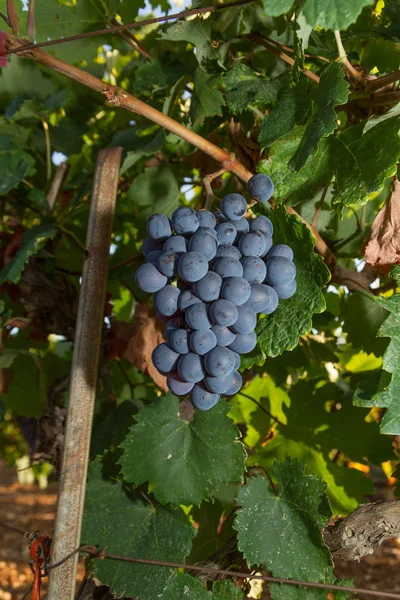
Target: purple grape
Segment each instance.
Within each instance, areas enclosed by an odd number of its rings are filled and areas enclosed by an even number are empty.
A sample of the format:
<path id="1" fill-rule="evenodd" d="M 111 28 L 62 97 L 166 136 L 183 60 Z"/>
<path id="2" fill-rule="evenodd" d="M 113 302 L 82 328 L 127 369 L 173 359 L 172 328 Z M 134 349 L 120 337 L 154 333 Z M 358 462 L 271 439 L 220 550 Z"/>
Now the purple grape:
<path id="1" fill-rule="evenodd" d="M 180 290 L 176 287 L 171 285 L 167 285 L 155 294 L 154 301 L 154 305 L 156 309 L 161 314 L 167 316 L 172 316 L 177 312 L 178 308 L 178 299 L 180 294 Z"/>
<path id="2" fill-rule="evenodd" d="M 191 235 L 197 230 L 199 226 L 199 222 L 196 211 L 190 208 L 186 207 L 180 207 L 174 211 L 171 218 L 174 231 L 179 235 Z"/>
<path id="3" fill-rule="evenodd" d="M 249 299 L 251 291 L 251 287 L 249 283 L 246 279 L 239 277 L 231 277 L 224 280 L 221 291 L 221 298 L 228 300 L 237 306 L 239 306 L 243 304 Z"/>
<path id="4" fill-rule="evenodd" d="M 265 237 L 265 235 L 263 234 L 265 238 L 266 244 L 265 249 L 261 255 L 259 256 L 264 258 L 272 247 L 273 243 L 273 241 L 272 237 Z"/>
<path id="5" fill-rule="evenodd" d="M 169 338 L 172 332 L 180 328 L 184 325 L 184 321 L 182 317 L 180 316 L 176 316 L 167 321 L 164 327 L 164 336 L 168 342 Z M 179 305 L 179 301 L 178 299 L 178 303 Z"/>
<path id="6" fill-rule="evenodd" d="M 233 331 L 237 334 L 247 334 L 254 330 L 257 322 L 257 318 L 255 313 L 249 307 L 243 306 L 238 306 L 238 318 L 236 322 L 232 327 Z"/>
<path id="7" fill-rule="evenodd" d="M 249 230 L 249 223 L 247 219 L 245 218 L 241 218 L 241 219 L 236 221 L 228 220 L 226 222 L 231 224 L 235 226 L 236 229 L 238 234 L 243 234 L 248 232 Z"/>
<path id="8" fill-rule="evenodd" d="M 236 246 L 234 246 L 227 244 L 222 244 L 218 247 L 215 259 L 224 258 L 232 258 L 238 260 L 241 258 L 241 254 L 239 250 Z"/>
<path id="9" fill-rule="evenodd" d="M 209 311 L 208 306 L 202 302 L 191 305 L 187 308 L 185 315 L 185 320 L 187 325 L 192 329 L 196 330 L 200 330 L 210 329 L 212 325 L 208 315 Z"/>
<path id="10" fill-rule="evenodd" d="M 247 189 L 250 195 L 258 201 L 261 202 L 266 202 L 270 199 L 273 194 L 274 190 L 274 186 L 272 181 L 270 177 L 262 173 L 258 173 L 249 179 L 247 183 Z"/>
<path id="11" fill-rule="evenodd" d="M 178 235 L 174 235 L 169 238 L 164 242 L 163 249 L 164 252 L 174 252 L 180 254 L 187 252 L 187 240 L 182 236 Z"/>
<path id="12" fill-rule="evenodd" d="M 251 284 L 251 291 L 250 296 L 248 300 L 245 305 L 252 309 L 255 313 L 259 313 L 272 308 L 271 313 L 275 310 L 278 305 L 278 297 L 274 289 L 268 285 L 262 284 Z"/>
<path id="13" fill-rule="evenodd" d="M 235 339 L 232 344 L 228 347 L 239 354 L 246 354 L 252 351 L 255 347 L 257 343 L 257 337 L 254 331 L 252 331 L 246 334 L 237 334 Z"/>
<path id="14" fill-rule="evenodd" d="M 232 352 L 229 348 L 217 346 L 205 355 L 204 365 L 208 374 L 214 377 L 225 377 L 234 371 L 235 358 Z"/>
<path id="15" fill-rule="evenodd" d="M 204 355 L 206 354 L 217 345 L 217 340 L 215 335 L 210 328 L 205 330 L 201 330 L 193 331 L 190 336 L 190 346 L 193 352 L 199 355 Z"/>
<path id="16" fill-rule="evenodd" d="M 153 250 L 145 257 L 145 261 L 146 263 L 150 263 L 157 267 L 157 262 L 159 257 L 162 253 L 162 251 L 160 250 Z"/>
<path id="17" fill-rule="evenodd" d="M 233 383 L 231 387 L 225 394 L 225 395 L 230 396 L 234 395 L 239 392 L 241 388 L 243 383 L 241 374 L 236 370 L 233 374 Z"/>
<path id="18" fill-rule="evenodd" d="M 272 246 L 267 255 L 267 259 L 271 258 L 275 256 L 280 256 L 285 257 L 291 260 L 293 260 L 294 254 L 293 256 L 293 251 L 288 245 L 284 244 L 278 244 L 273 246 Z"/>
<path id="19" fill-rule="evenodd" d="M 186 311 L 188 307 L 194 304 L 201 303 L 201 301 L 195 294 L 192 290 L 182 290 L 178 300 L 178 306 L 179 310 L 184 311 Z"/>
<path id="20" fill-rule="evenodd" d="M 195 293 L 202 301 L 206 302 L 210 302 L 215 300 L 219 298 L 221 288 L 222 284 L 222 278 L 215 272 L 209 271 L 203 278 L 198 281 L 194 283 L 193 288 Z"/>
<path id="21" fill-rule="evenodd" d="M 228 327 L 224 326 L 217 325 L 213 325 L 211 329 L 215 335 L 217 340 L 217 346 L 228 346 L 232 343 L 236 336 Z"/>
<path id="22" fill-rule="evenodd" d="M 264 234 L 258 231 L 250 231 L 242 236 L 238 243 L 238 247 L 243 256 L 253 256 L 258 257 L 263 255 L 266 250 L 267 242 Z"/>
<path id="23" fill-rule="evenodd" d="M 176 352 L 181 355 L 186 354 L 190 351 L 190 347 L 189 343 L 190 335 L 188 331 L 184 329 L 177 329 L 172 331 L 170 336 L 169 343 L 172 349 Z"/>
<path id="24" fill-rule="evenodd" d="M 235 361 L 234 372 L 238 370 L 241 364 L 241 360 L 240 355 L 236 352 L 232 351 L 234 355 Z"/>
<path id="25" fill-rule="evenodd" d="M 280 299 L 287 299 L 291 297 L 295 294 L 297 287 L 296 281 L 294 278 L 294 280 L 288 283 L 275 286 L 273 288 L 277 294 Z"/>
<path id="26" fill-rule="evenodd" d="M 217 242 L 213 234 L 209 233 L 214 230 L 203 228 L 199 228 L 196 232 L 191 238 L 189 242 L 189 250 L 198 252 L 205 256 L 208 261 L 214 258 L 216 254 L 217 250 Z"/>
<path id="27" fill-rule="evenodd" d="M 214 394 L 208 391 L 203 384 L 196 384 L 193 388 L 190 395 L 191 401 L 194 407 L 200 410 L 208 410 L 212 408 L 218 401 L 220 397 L 218 394 Z"/>
<path id="28" fill-rule="evenodd" d="M 237 221 L 243 218 L 247 210 L 247 203 L 244 197 L 236 193 L 232 193 L 227 195 L 222 199 L 221 204 L 221 211 L 228 220 Z"/>
<path id="29" fill-rule="evenodd" d="M 266 266 L 264 261 L 260 257 L 246 256 L 241 259 L 241 263 L 243 268 L 243 278 L 247 280 L 250 283 L 261 283 L 265 280 L 267 272 Z"/>
<path id="30" fill-rule="evenodd" d="M 167 374 L 167 384 L 168 388 L 174 395 L 179 396 L 183 396 L 190 393 L 193 388 L 194 384 L 184 381 L 179 375 L 175 370 L 174 372 Z"/>
<path id="31" fill-rule="evenodd" d="M 231 302 L 227 300 L 223 299 L 219 299 L 212 303 L 210 311 L 210 315 L 215 324 L 228 327 L 232 325 L 236 322 L 238 315 L 238 311 L 236 306 Z"/>
<path id="32" fill-rule="evenodd" d="M 158 258 L 157 263 L 157 267 L 160 272 L 167 277 L 172 278 L 177 274 L 177 269 L 179 258 L 179 254 L 172 252 L 162 252 Z"/>
<path id="33" fill-rule="evenodd" d="M 192 353 L 188 353 L 180 357 L 178 361 L 178 372 L 180 377 L 185 381 L 192 383 L 197 383 L 203 379 L 205 375 L 205 372 L 203 367 L 202 360 L 197 354 Z"/>
<path id="34" fill-rule="evenodd" d="M 166 215 L 162 214 L 153 214 L 147 221 L 147 230 L 151 238 L 158 241 L 163 241 L 170 237 L 172 233 L 170 221 Z"/>
<path id="35" fill-rule="evenodd" d="M 190 252 L 181 255 L 178 264 L 178 271 L 179 275 L 183 280 L 191 283 L 199 280 L 204 277 L 208 270 L 208 262 L 205 256 L 197 252 Z"/>
<path id="36" fill-rule="evenodd" d="M 215 377 L 208 375 L 204 378 L 204 383 L 207 388 L 210 392 L 220 394 L 224 394 L 230 390 L 233 384 L 234 377 L 232 372 L 230 374 L 224 377 Z"/>
<path id="37" fill-rule="evenodd" d="M 259 231 L 264 234 L 266 238 L 271 238 L 273 234 L 273 225 L 271 221 L 266 216 L 260 215 L 250 223 L 250 231 Z"/>
<path id="38" fill-rule="evenodd" d="M 200 227 L 210 228 L 214 229 L 216 225 L 216 219 L 214 215 L 209 211 L 204 209 L 200 209 L 197 213 L 198 218 Z"/>
<path id="39" fill-rule="evenodd" d="M 163 288 L 167 283 L 167 277 L 160 273 L 156 267 L 151 263 L 145 263 L 138 268 L 135 275 L 135 280 L 138 287 L 143 291 L 149 293 L 153 293 L 157 292 Z"/>
<path id="40" fill-rule="evenodd" d="M 162 250 L 162 246 L 163 246 L 161 242 L 158 242 L 149 237 L 146 237 L 142 243 L 141 249 L 142 253 L 145 257 L 151 252 L 155 250 Z"/>
<path id="41" fill-rule="evenodd" d="M 213 266 L 213 271 L 220 275 L 223 279 L 231 277 L 243 277 L 243 268 L 239 260 L 234 258 L 224 257 L 218 259 Z"/>
<path id="42" fill-rule="evenodd" d="M 237 235 L 237 231 L 235 226 L 229 223 L 221 222 L 216 226 L 215 231 L 217 232 L 220 245 L 221 244 L 233 244 L 235 240 Z"/>
<path id="43" fill-rule="evenodd" d="M 290 283 L 295 278 L 296 274 L 296 268 L 293 262 L 289 259 L 285 257 L 281 256 L 275 256 L 268 259 L 267 262 L 267 280 L 270 285 L 275 286 Z"/>
<path id="44" fill-rule="evenodd" d="M 164 375 L 175 369 L 180 355 L 172 350 L 168 343 L 161 343 L 153 350 L 152 357 L 152 361 L 154 365 L 159 372 Z"/>

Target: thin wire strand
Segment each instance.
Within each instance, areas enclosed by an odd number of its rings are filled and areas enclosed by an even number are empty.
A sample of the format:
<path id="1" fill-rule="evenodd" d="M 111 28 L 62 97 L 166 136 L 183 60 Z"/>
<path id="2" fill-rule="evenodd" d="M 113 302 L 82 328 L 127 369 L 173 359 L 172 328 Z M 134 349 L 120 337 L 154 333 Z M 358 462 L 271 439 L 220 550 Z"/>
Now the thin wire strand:
<path id="1" fill-rule="evenodd" d="M 352 587 L 332 584 L 327 584 L 273 577 L 235 571 L 222 570 L 204 566 L 183 564 L 179 563 L 136 558 L 123 556 L 107 553 L 92 546 L 82 546 L 77 548 L 61 561 L 49 566 L 48 571 L 61 565 L 68 560 L 78 552 L 87 553 L 92 558 L 98 557 L 102 559 L 106 558 L 112 560 L 156 566 L 182 569 L 190 571 L 205 572 L 243 579 L 254 579 L 271 583 L 278 583 L 286 585 L 294 585 L 309 588 L 315 588 L 339 591 L 346 591 L 353 593 L 368 595 L 373 597 L 386 598 L 394 600 L 400 600 L 400 594 Z"/>
<path id="2" fill-rule="evenodd" d="M 9 530 L 22 535 L 25 537 L 27 537 L 30 535 L 29 532 L 25 532 L 22 530 L 10 525 L 0 522 L 0 527 L 2 527 Z"/>
<path id="3" fill-rule="evenodd" d="M 189 16 L 222 10 L 229 8 L 255 3 L 258 0 L 235 0 L 234 2 L 213 6 L 191 9 L 170 15 L 139 21 L 124 25 L 112 26 L 106 28 L 65 37 L 53 40 L 49 40 L 32 44 L 28 44 L 8 51 L 7 54 L 13 54 L 37 48 L 64 43 L 90 37 L 105 35 L 122 31 L 141 27 L 157 23 L 160 23 L 172 20 L 177 20 Z"/>

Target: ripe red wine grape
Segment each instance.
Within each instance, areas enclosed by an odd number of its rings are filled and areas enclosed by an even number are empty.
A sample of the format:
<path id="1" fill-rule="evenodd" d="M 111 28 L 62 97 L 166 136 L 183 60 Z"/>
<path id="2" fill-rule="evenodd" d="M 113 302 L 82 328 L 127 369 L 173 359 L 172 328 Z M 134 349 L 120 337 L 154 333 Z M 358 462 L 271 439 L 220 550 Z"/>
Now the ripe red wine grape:
<path id="1" fill-rule="evenodd" d="M 201 301 L 195 294 L 192 290 L 182 290 L 178 300 L 178 309 L 184 312 L 190 306 L 194 304 L 201 303 Z"/>
<path id="2" fill-rule="evenodd" d="M 152 357 L 152 361 L 154 365 L 160 373 L 165 375 L 171 371 L 175 370 L 180 355 L 172 350 L 168 343 L 161 343 L 153 350 Z"/>
<path id="3" fill-rule="evenodd" d="M 187 240 L 183 236 L 179 235 L 174 235 L 169 238 L 164 242 L 163 247 L 163 252 L 174 252 L 180 254 L 187 252 Z"/>
<path id="4" fill-rule="evenodd" d="M 164 336 L 168 342 L 171 334 L 171 333 L 177 329 L 182 328 L 184 324 L 184 320 L 179 316 L 175 316 L 167 321 L 165 324 L 164 329 Z M 179 301 L 178 299 L 178 303 L 179 305 Z"/>
<path id="5" fill-rule="evenodd" d="M 228 392 L 232 386 L 234 377 L 232 372 L 230 374 L 224 377 L 215 377 L 208 375 L 204 378 L 205 385 L 210 392 L 220 394 L 224 394 Z"/>
<path id="6" fill-rule="evenodd" d="M 213 271 L 217 273 L 224 279 L 230 277 L 243 277 L 243 268 L 239 260 L 235 258 L 224 257 L 218 259 L 213 266 Z"/>
<path id="7" fill-rule="evenodd" d="M 242 387 L 243 383 L 241 374 L 236 370 L 233 374 L 233 382 L 231 387 L 225 394 L 225 395 L 230 396 L 234 395 L 239 392 L 239 391 Z"/>
<path id="8" fill-rule="evenodd" d="M 237 352 L 233 351 L 231 352 L 233 353 L 235 360 L 235 365 L 234 367 L 235 371 L 238 371 L 239 368 L 241 363 L 241 359 L 239 354 Z"/>
<path id="9" fill-rule="evenodd" d="M 220 397 L 219 394 L 214 394 L 210 392 L 206 389 L 204 385 L 200 384 L 196 384 L 193 388 L 190 394 L 191 401 L 194 407 L 199 410 L 208 410 L 212 408 L 218 401 Z"/>
<path id="10" fill-rule="evenodd" d="M 275 309 L 278 304 L 278 299 L 276 293 L 270 286 L 263 284 L 251 284 L 251 292 L 248 301 L 244 304 L 257 313 L 263 312 L 265 310 L 276 302 Z"/>
<path id="11" fill-rule="evenodd" d="M 204 379 L 205 373 L 203 366 L 202 358 L 198 355 L 194 353 L 189 353 L 180 357 L 178 361 L 178 372 L 181 378 L 186 381 L 192 383 L 198 383 Z"/>
<path id="12" fill-rule="evenodd" d="M 174 395 L 178 396 L 182 396 L 186 395 L 192 391 L 194 384 L 189 382 L 184 381 L 175 370 L 167 375 L 167 387 Z"/>
<path id="13" fill-rule="evenodd" d="M 222 244 L 218 247 L 215 259 L 224 258 L 232 258 L 238 260 L 241 258 L 241 254 L 239 250 L 236 246 L 234 246 L 227 244 Z"/>
<path id="14" fill-rule="evenodd" d="M 273 194 L 274 190 L 274 186 L 272 181 L 270 177 L 264 174 L 260 173 L 253 176 L 248 180 L 247 185 L 247 189 L 250 195 L 256 199 L 260 202 L 266 202 L 270 199 Z"/>
<path id="15" fill-rule="evenodd" d="M 178 308 L 178 299 L 181 292 L 177 287 L 171 285 L 167 285 L 155 294 L 154 301 L 154 305 L 157 311 L 161 314 L 165 316 L 172 316 L 177 312 Z"/>
<path id="16" fill-rule="evenodd" d="M 155 250 L 162 250 L 163 246 L 162 242 L 158 242 L 154 240 L 150 237 L 148 237 L 143 240 L 141 248 L 142 254 L 146 257 L 151 252 Z"/>
<path id="17" fill-rule="evenodd" d="M 229 348 L 217 346 L 208 353 L 206 355 L 204 361 L 205 368 L 208 374 L 214 377 L 224 377 L 233 372 L 235 364 L 235 357 Z"/>
<path id="18" fill-rule="evenodd" d="M 250 231 L 243 235 L 239 241 L 238 245 L 239 249 L 243 256 L 252 256 L 257 257 L 261 256 L 265 253 L 267 244 L 266 239 L 263 233 L 259 231 Z"/>
<path id="19" fill-rule="evenodd" d="M 237 231 L 235 226 L 229 223 L 221 222 L 216 226 L 215 231 L 217 232 L 220 245 L 221 244 L 233 244 L 235 240 L 237 235 Z"/>
<path id="20" fill-rule="evenodd" d="M 169 339 L 169 343 L 172 349 L 176 352 L 181 355 L 186 354 L 190 351 L 190 346 L 189 339 L 190 341 L 190 336 L 189 332 L 185 329 L 177 329 L 172 331 Z"/>
<path id="21" fill-rule="evenodd" d="M 257 322 L 257 318 L 255 312 L 248 307 L 244 306 L 238 306 L 238 318 L 234 325 L 232 325 L 232 330 L 237 334 L 247 334 L 254 330 Z"/>
<path id="22" fill-rule="evenodd" d="M 190 345 L 191 349 L 194 353 L 202 356 L 206 354 L 217 345 L 217 339 L 215 335 L 210 328 L 205 330 L 199 330 L 193 331 L 190 335 Z"/>
<path id="23" fill-rule="evenodd" d="M 244 197 L 236 193 L 232 193 L 227 195 L 222 199 L 221 206 L 221 211 L 226 218 L 236 222 L 243 218 L 247 210 L 247 203 Z"/>
<path id="24" fill-rule="evenodd" d="M 135 279 L 136 283 L 141 290 L 148 293 L 153 293 L 157 292 L 163 288 L 167 283 L 167 278 L 161 273 L 158 270 L 152 263 L 145 263 L 138 268 L 135 275 Z"/>
<path id="25" fill-rule="evenodd" d="M 199 222 L 200 227 L 202 227 L 214 229 L 216 225 L 216 219 L 214 215 L 210 211 L 203 209 L 202 209 L 198 211 L 197 215 Z"/>
<path id="26" fill-rule="evenodd" d="M 210 302 L 215 300 L 219 298 L 222 284 L 223 281 L 220 275 L 213 271 L 209 271 L 203 278 L 198 281 L 194 283 L 193 288 L 195 293 L 202 301 L 206 302 Z"/>
<path id="27" fill-rule="evenodd" d="M 293 251 L 288 245 L 284 244 L 278 244 L 272 246 L 267 255 L 267 259 L 271 258 L 275 256 L 282 256 L 287 258 L 291 260 L 293 260 L 294 256 Z"/>
<path id="28" fill-rule="evenodd" d="M 209 317 L 209 307 L 205 303 L 201 302 L 192 305 L 187 308 L 185 315 L 185 320 L 188 327 L 194 330 L 200 330 L 211 329 L 212 323 Z"/>
<path id="29" fill-rule="evenodd" d="M 213 325 L 211 329 L 215 335 L 217 340 L 217 346 L 228 346 L 232 343 L 236 336 L 228 327 L 224 326 L 217 325 Z M 240 360 L 239 363 L 240 365 Z"/>
<path id="30" fill-rule="evenodd" d="M 221 289 L 221 298 L 228 300 L 237 306 L 239 306 L 243 304 L 249 299 L 251 291 L 251 287 L 248 281 L 241 277 L 231 277 L 226 279 L 225 279 Z"/>
<path id="31" fill-rule="evenodd" d="M 159 256 L 163 253 L 162 250 L 153 250 L 146 256 L 145 261 L 147 263 L 151 263 L 155 266 L 157 267 L 157 263 Z"/>
<path id="32" fill-rule="evenodd" d="M 297 287 L 297 284 L 295 279 L 291 281 L 291 282 L 274 286 L 273 290 L 274 289 L 279 299 L 287 299 L 293 296 L 296 291 Z"/>
<path id="33" fill-rule="evenodd" d="M 193 283 L 204 277 L 208 270 L 208 262 L 205 256 L 197 252 L 190 252 L 181 255 L 178 264 L 178 274 L 184 281 Z"/>
<path id="34" fill-rule="evenodd" d="M 296 268 L 293 262 L 288 258 L 281 256 L 274 256 L 267 260 L 267 280 L 271 286 L 275 286 L 289 283 L 294 280 L 296 273 Z"/>
<path id="35" fill-rule="evenodd" d="M 237 334 L 235 340 L 230 344 L 229 348 L 239 354 L 246 354 L 252 351 L 255 347 L 257 343 L 257 337 L 255 332 L 253 331 L 246 334 Z"/>
<path id="36" fill-rule="evenodd" d="M 174 277 L 177 273 L 177 268 L 180 255 L 176 253 L 172 252 L 162 252 L 158 258 L 157 263 L 157 267 L 160 272 L 167 277 L 170 278 Z M 156 252 L 151 252 L 149 257 L 153 254 Z"/>
<path id="37" fill-rule="evenodd" d="M 147 221 L 147 230 L 151 238 L 157 241 L 163 241 L 167 239 L 172 233 L 170 221 L 166 215 L 162 214 L 153 214 Z"/>
<path id="38" fill-rule="evenodd" d="M 223 299 L 219 299 L 212 303 L 210 313 L 211 318 L 215 324 L 228 327 L 232 325 L 236 322 L 238 316 L 238 312 L 237 308 L 233 303 L 228 300 Z"/>
<path id="39" fill-rule="evenodd" d="M 215 230 L 209 230 L 205 228 L 199 228 L 189 241 L 189 250 L 199 252 L 206 257 L 208 261 L 212 260 L 215 256 L 217 251 L 217 242 L 212 233 L 209 233 Z"/>
<path id="40" fill-rule="evenodd" d="M 267 272 L 266 266 L 264 261 L 259 257 L 246 256 L 241 259 L 241 263 L 243 268 L 243 278 L 247 280 L 250 283 L 261 283 L 265 280 Z"/>
<path id="41" fill-rule="evenodd" d="M 172 220 L 172 226 L 176 234 L 181 235 L 191 235 L 197 230 L 199 226 L 199 222 L 196 211 L 190 208 L 186 207 L 181 207 L 176 209 L 172 215 L 171 222 Z"/>
<path id="42" fill-rule="evenodd" d="M 250 226 L 250 231 L 259 231 L 263 233 L 265 237 L 269 238 L 273 236 L 273 225 L 271 220 L 262 215 L 251 221 Z"/>

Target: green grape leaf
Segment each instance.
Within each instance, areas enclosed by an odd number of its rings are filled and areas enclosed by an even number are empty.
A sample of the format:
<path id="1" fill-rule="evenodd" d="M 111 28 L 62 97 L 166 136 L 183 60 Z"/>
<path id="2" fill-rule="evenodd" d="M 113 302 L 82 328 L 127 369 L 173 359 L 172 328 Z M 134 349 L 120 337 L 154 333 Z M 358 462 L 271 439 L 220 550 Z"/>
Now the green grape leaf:
<path id="1" fill-rule="evenodd" d="M 355 22 L 364 7 L 372 3 L 372 0 L 351 0 L 351 2 L 345 0 L 312 0 L 306 0 L 303 10 L 305 16 L 307 20 L 314 28 L 319 27 L 324 29 L 345 30 L 350 25 Z"/>
<path id="2" fill-rule="evenodd" d="M 315 153 L 322 138 L 326 137 L 335 131 L 337 126 L 336 122 L 337 116 L 334 108 L 339 105 L 346 103 L 349 92 L 349 84 L 344 78 L 344 71 L 343 66 L 339 63 L 333 62 L 322 72 L 319 83 L 316 97 L 312 103 L 312 113 L 310 121 L 307 126 L 302 139 L 294 155 L 289 164 L 294 170 L 300 170 L 305 164 L 309 156 Z"/>
<path id="3" fill-rule="evenodd" d="M 210 20 L 205 20 L 201 18 L 196 18 L 189 21 L 178 21 L 160 33 L 162 39 L 174 41 L 185 41 L 191 43 L 196 49 L 196 57 L 200 65 L 205 61 L 216 59 L 217 55 L 216 50 L 212 47 L 211 28 Z"/>
<path id="4" fill-rule="evenodd" d="M 18 124 L 12 122 L 0 116 L 0 150 L 8 150 L 14 147 L 23 150 L 27 147 L 29 138 L 31 134 L 31 130 Z"/>
<path id="5" fill-rule="evenodd" d="M 193 123 L 198 124 L 202 124 L 205 118 L 217 115 L 222 116 L 222 106 L 225 106 L 224 98 L 219 88 L 221 81 L 220 77 L 209 76 L 204 70 L 197 69 L 195 76 L 193 93 L 190 108 L 190 117 Z"/>
<path id="6" fill-rule="evenodd" d="M 332 558 L 322 539 L 321 530 L 329 520 L 331 512 L 326 493 L 326 483 L 312 475 L 304 475 L 305 466 L 295 460 L 287 458 L 283 463 L 274 462 L 274 473 L 278 483 L 277 489 L 273 489 L 264 477 L 259 476 L 249 479 L 246 485 L 241 488 L 237 501 L 240 506 L 233 526 L 238 531 L 238 546 L 250 566 L 262 565 L 275 576 L 309 581 L 326 582 L 332 579 Z M 293 598 L 301 598 L 305 595 L 298 590 L 293 592 Z"/>
<path id="7" fill-rule="evenodd" d="M 91 440 L 91 457 L 94 458 L 99 455 L 102 455 L 106 450 L 115 451 L 124 438 L 133 420 L 133 415 L 135 411 L 135 406 L 131 401 L 125 400 L 117 406 L 112 400 L 101 405 L 101 412 L 95 415 L 93 425 L 93 432 Z"/>
<path id="8" fill-rule="evenodd" d="M 5 393 L 0 394 L 0 397 L 6 407 L 11 410 L 16 414 L 31 417 L 38 417 L 40 416 L 47 401 L 47 380 L 42 361 L 39 357 L 27 351 L 21 352 L 10 350 L 6 354 L 1 356 L 2 362 L 1 367 L 7 367 L 11 368 L 11 380 Z"/>
<path id="9" fill-rule="evenodd" d="M 282 82 L 279 78 L 271 79 L 256 74 L 252 69 L 240 62 L 224 75 L 224 83 L 227 91 L 226 98 L 226 102 L 230 111 L 234 114 L 238 114 L 246 110 L 251 103 L 272 104 L 277 100 L 278 92 Z"/>
<path id="10" fill-rule="evenodd" d="M 298 343 L 299 337 L 310 331 L 312 326 L 312 314 L 325 311 L 325 300 L 321 290 L 329 280 L 330 274 L 322 258 L 314 253 L 314 237 L 307 227 L 295 215 L 289 215 L 283 206 L 279 206 L 268 214 L 274 226 L 274 244 L 285 243 L 292 248 L 297 271 L 296 277 L 297 285 L 297 292 L 289 300 L 280 300 L 278 308 L 273 314 L 259 320 L 256 330 L 260 348 L 268 356 L 276 356 L 287 350 L 292 350 Z"/>
<path id="11" fill-rule="evenodd" d="M 172 170 L 167 167 L 163 166 L 147 168 L 134 179 L 127 193 L 128 199 L 132 201 L 133 208 L 137 213 L 138 220 L 143 224 L 152 214 L 159 213 L 163 213 L 171 217 L 173 211 L 178 207 L 180 190 L 176 178 Z"/>
<path id="12" fill-rule="evenodd" d="M 242 600 L 243 596 L 242 590 L 235 588 L 230 580 L 223 580 L 214 582 L 212 590 L 212 600 Z"/>
<path id="13" fill-rule="evenodd" d="M 344 306 L 342 312 L 342 316 L 344 319 L 343 329 L 347 334 L 347 341 L 351 343 L 355 348 L 359 348 L 368 353 L 373 353 L 377 356 L 381 356 L 386 348 L 387 344 L 387 340 L 381 339 L 377 341 L 376 337 L 379 329 L 387 315 L 386 310 L 375 302 L 374 296 L 370 296 L 363 292 L 354 292 L 343 299 Z M 362 321 L 362 327 L 359 326 Z"/>
<path id="14" fill-rule="evenodd" d="M 295 85 L 289 77 L 285 77 L 285 81 L 278 94 L 276 107 L 271 110 L 268 115 L 264 117 L 261 123 L 259 138 L 260 144 L 264 147 L 270 146 L 273 142 L 289 133 L 295 125 L 305 121 L 311 106 L 311 101 L 307 95 L 308 81 L 304 76 Z"/>
<path id="15" fill-rule="evenodd" d="M 332 202 L 339 207 L 347 206 L 354 203 L 363 203 L 369 200 L 372 194 L 379 191 L 383 188 L 385 179 L 396 174 L 396 166 L 400 156 L 400 114 L 391 111 L 381 119 L 372 119 L 365 125 L 364 132 L 362 123 L 349 128 L 341 133 L 334 141 L 333 149 L 336 166 L 336 178 L 334 194 Z"/>
<path id="16" fill-rule="evenodd" d="M 35 161 L 33 157 L 22 150 L 12 149 L 8 150 L 0 150 L 0 195 L 5 195 L 22 181 L 26 177 L 35 174 Z"/>
<path id="17" fill-rule="evenodd" d="M 47 240 L 55 237 L 57 230 L 54 223 L 47 221 L 31 229 L 25 231 L 23 237 L 21 247 L 12 259 L 0 272 L 0 284 L 9 281 L 13 283 L 18 283 L 20 279 L 25 266 L 30 257 L 34 255 L 43 247 Z"/>
<path id="18" fill-rule="evenodd" d="M 109 552 L 121 555 L 165 561 L 182 562 L 190 552 L 191 542 L 196 532 L 181 509 L 166 508 L 152 504 L 141 496 L 132 494 L 120 484 L 102 477 L 102 462 L 98 459 L 89 464 L 88 478 L 81 540 L 82 544 L 96 545 L 99 549 L 107 546 Z M 173 569 L 126 563 L 108 559 L 102 560 L 94 559 L 91 566 L 92 575 L 111 588 L 112 592 L 117 596 L 127 595 L 142 600 L 174 600 L 181 595 L 177 592 L 185 583 L 177 583 Z"/>
<path id="19" fill-rule="evenodd" d="M 148 481 L 155 496 L 161 503 L 182 504 L 200 504 L 201 500 L 210 494 L 222 483 L 230 481 L 241 482 L 243 478 L 245 451 L 238 439 L 238 431 L 231 421 L 226 415 L 230 407 L 226 402 L 221 401 L 210 411 L 196 411 L 192 420 L 188 422 L 181 419 L 178 413 L 179 401 L 174 395 L 168 395 L 141 409 L 137 416 L 137 423 L 133 425 L 120 447 L 124 450 L 120 462 L 124 479 L 137 485 Z"/>
<path id="20" fill-rule="evenodd" d="M 271 145 L 268 159 L 260 162 L 258 166 L 258 170 L 267 174 L 271 177 L 274 183 L 274 198 L 293 206 L 304 200 L 309 199 L 321 187 L 331 181 L 333 171 L 330 140 L 323 138 L 315 154 L 309 157 L 305 165 L 298 171 L 289 170 L 288 164 L 299 144 L 304 132 L 304 126 L 295 126 L 292 131 Z"/>
<path id="21" fill-rule="evenodd" d="M 263 0 L 263 5 L 266 15 L 271 16 L 278 16 L 289 11 L 293 3 L 293 0 Z"/>

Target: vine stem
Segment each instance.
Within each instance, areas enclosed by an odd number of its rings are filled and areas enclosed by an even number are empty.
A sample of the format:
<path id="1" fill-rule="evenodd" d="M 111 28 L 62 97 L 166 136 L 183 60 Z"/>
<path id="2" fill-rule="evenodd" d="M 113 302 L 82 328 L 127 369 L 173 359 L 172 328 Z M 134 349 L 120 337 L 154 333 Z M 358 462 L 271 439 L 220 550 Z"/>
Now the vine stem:
<path id="1" fill-rule="evenodd" d="M 64 162 L 59 165 L 57 169 L 54 177 L 51 183 L 47 196 L 47 200 L 50 212 L 54 209 L 55 204 L 59 195 L 61 187 L 68 170 L 68 162 Z"/>
<path id="2" fill-rule="evenodd" d="M 362 74 L 356 70 L 347 58 L 347 54 L 342 42 L 341 35 L 339 30 L 335 30 L 334 33 L 338 50 L 339 57 L 348 70 L 354 77 L 358 79 Z"/>
<path id="3" fill-rule="evenodd" d="M 29 0 L 28 10 L 27 23 L 27 35 L 34 40 L 35 38 L 36 33 L 35 18 L 35 0 Z"/>
<path id="4" fill-rule="evenodd" d="M 18 33 L 19 35 L 19 22 L 15 6 L 14 0 L 7 0 L 7 9 L 8 21 L 12 30 L 13 34 L 17 35 Z"/>

